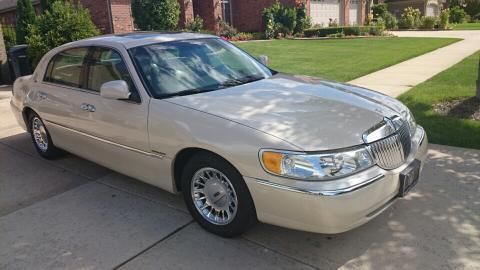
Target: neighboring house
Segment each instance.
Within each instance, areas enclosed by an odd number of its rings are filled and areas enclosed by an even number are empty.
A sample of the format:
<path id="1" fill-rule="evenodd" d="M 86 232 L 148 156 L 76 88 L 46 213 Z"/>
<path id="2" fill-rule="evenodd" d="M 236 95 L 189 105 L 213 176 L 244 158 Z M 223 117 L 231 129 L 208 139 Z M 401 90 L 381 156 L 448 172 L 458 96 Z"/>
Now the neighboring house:
<path id="1" fill-rule="evenodd" d="M 92 19 L 92 20 L 102 33 L 115 33 L 130 32 L 134 30 L 133 20 L 131 13 L 131 4 L 130 0 L 78 0 L 83 6 L 89 9 Z M 16 4 L 17 0 L 0 0 L 0 19 L 3 24 L 15 25 L 16 21 Z M 40 12 L 40 0 L 32 0 L 32 2 L 38 15 Z"/>
<path id="2" fill-rule="evenodd" d="M 271 6 L 277 0 L 178 0 L 181 8 L 179 26 L 184 26 L 187 21 L 192 20 L 197 15 L 203 18 L 205 29 L 215 30 L 219 18 L 243 32 L 257 32 L 263 30 L 262 12 L 267 7 Z M 360 25 L 364 23 L 366 11 L 366 0 L 305 0 L 313 25 L 329 26 L 329 22 L 334 22 L 340 25 Z M 134 30 L 131 8 L 131 0 L 76 0 L 89 10 L 93 21 L 102 33 L 116 33 L 129 32 Z M 16 19 L 16 0 L 0 0 L 0 20 L 6 24 L 15 25 Z M 278 0 L 285 6 L 294 7 L 303 0 Z M 32 0 L 37 13 L 40 13 L 40 0 Z"/>
<path id="3" fill-rule="evenodd" d="M 253 32 L 262 31 L 263 27 L 262 16 L 263 9 L 273 4 L 276 0 L 179 0 L 182 7 L 181 17 L 185 20 L 189 20 L 198 14 L 203 18 L 206 28 L 210 29 L 214 29 L 217 21 L 220 18 L 229 23 L 240 31 L 247 32 Z M 305 0 L 309 12 L 314 25 L 319 25 L 328 26 L 329 22 L 334 21 L 340 25 L 359 25 L 363 24 L 365 20 L 366 0 Z M 301 0 L 279 0 L 283 5 L 293 7 L 301 2 Z"/>
<path id="4" fill-rule="evenodd" d="M 418 8 L 424 16 L 430 16 L 439 17 L 441 9 L 443 5 L 444 0 L 385 0 L 384 3 L 386 3 L 389 11 L 397 17 L 400 17 L 403 12 L 405 8 L 409 7 Z"/>

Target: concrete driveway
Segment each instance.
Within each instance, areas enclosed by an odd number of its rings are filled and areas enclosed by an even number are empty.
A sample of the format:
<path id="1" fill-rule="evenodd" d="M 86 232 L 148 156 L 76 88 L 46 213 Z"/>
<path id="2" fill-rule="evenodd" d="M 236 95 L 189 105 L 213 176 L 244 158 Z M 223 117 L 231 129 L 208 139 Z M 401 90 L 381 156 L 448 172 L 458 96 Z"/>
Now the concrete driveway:
<path id="1" fill-rule="evenodd" d="M 42 160 L 35 152 L 28 135 L 18 128 L 9 110 L 8 89 L 0 90 L 0 269 L 302 269 L 480 269 L 480 151 L 432 145 L 422 179 L 413 192 L 368 224 L 347 233 L 331 236 L 301 232 L 260 224 L 240 239 L 223 239 L 207 233 L 194 223 L 185 209 L 181 198 L 71 155 L 55 161 Z"/>

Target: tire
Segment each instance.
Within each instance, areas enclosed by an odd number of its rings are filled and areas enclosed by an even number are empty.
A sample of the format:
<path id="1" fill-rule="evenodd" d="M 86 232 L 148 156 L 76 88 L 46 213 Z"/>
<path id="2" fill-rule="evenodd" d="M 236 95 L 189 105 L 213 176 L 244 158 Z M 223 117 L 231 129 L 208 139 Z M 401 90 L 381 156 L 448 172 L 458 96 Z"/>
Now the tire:
<path id="1" fill-rule="evenodd" d="M 239 172 L 229 163 L 223 159 L 211 153 L 198 153 L 189 160 L 184 168 L 181 179 L 182 181 L 182 190 L 185 202 L 189 211 L 196 221 L 206 230 L 214 234 L 227 238 L 239 236 L 255 224 L 257 220 L 254 204 L 247 186 Z M 206 213 L 210 213 L 209 217 Z"/>
<path id="2" fill-rule="evenodd" d="M 58 148 L 54 145 L 50 135 L 43 122 L 39 116 L 33 112 L 29 114 L 28 123 L 32 141 L 37 151 L 43 158 L 48 159 L 54 159 L 59 157 L 63 155 L 63 151 Z"/>

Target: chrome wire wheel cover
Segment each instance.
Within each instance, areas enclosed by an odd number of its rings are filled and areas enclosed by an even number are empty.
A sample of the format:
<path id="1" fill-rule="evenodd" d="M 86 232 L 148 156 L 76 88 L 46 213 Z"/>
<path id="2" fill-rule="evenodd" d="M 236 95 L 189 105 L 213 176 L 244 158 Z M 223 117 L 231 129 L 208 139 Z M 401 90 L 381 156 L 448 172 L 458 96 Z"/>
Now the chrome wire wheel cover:
<path id="1" fill-rule="evenodd" d="M 42 122 L 38 117 L 34 117 L 32 120 L 32 128 L 34 139 L 35 142 L 38 148 L 43 152 L 47 151 L 48 147 L 48 138 L 46 130 Z"/>
<path id="2" fill-rule="evenodd" d="M 217 225 L 227 225 L 233 220 L 236 214 L 238 206 L 238 201 L 236 193 L 231 182 L 223 173 L 216 169 L 207 167 L 199 170 L 194 174 L 191 184 L 191 195 L 195 206 L 197 210 L 202 216 L 206 220 L 211 223 Z"/>

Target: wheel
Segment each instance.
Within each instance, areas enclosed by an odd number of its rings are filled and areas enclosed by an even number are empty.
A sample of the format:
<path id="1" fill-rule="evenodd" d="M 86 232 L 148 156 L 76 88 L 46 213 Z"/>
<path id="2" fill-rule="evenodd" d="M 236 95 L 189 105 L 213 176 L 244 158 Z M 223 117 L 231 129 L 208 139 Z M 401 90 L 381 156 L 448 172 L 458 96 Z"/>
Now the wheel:
<path id="1" fill-rule="evenodd" d="M 186 165 L 182 174 L 182 190 L 187 207 L 189 211 L 196 221 L 205 229 L 210 232 L 223 237 L 234 237 L 240 235 L 254 225 L 257 220 L 254 204 L 248 189 L 242 177 L 233 166 L 221 158 L 209 153 L 200 153 L 191 158 Z"/>
<path id="2" fill-rule="evenodd" d="M 40 117 L 35 113 L 30 113 L 29 118 L 29 124 L 31 136 L 34 145 L 38 153 L 43 157 L 47 159 L 53 159 L 59 157 L 64 153 L 61 150 L 55 147 L 52 141 L 49 133 Z"/>

